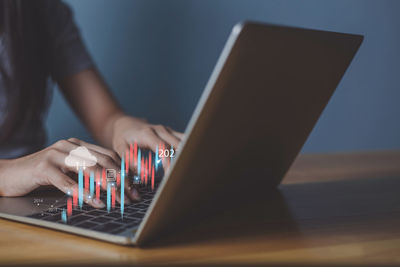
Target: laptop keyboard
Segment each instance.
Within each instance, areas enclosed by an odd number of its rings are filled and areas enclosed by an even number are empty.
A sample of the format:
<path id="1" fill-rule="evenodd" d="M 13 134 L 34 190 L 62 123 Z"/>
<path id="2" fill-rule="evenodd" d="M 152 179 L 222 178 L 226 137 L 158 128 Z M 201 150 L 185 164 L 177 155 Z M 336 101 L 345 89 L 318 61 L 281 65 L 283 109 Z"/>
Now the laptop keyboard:
<path id="1" fill-rule="evenodd" d="M 68 207 L 65 205 L 55 209 L 49 209 L 45 211 L 28 216 L 28 217 L 51 222 L 59 223 L 106 233 L 117 234 L 124 231 L 129 228 L 138 227 L 142 220 L 155 194 L 156 190 L 152 191 L 150 187 L 139 187 L 138 189 L 141 196 L 141 200 L 142 201 L 124 205 L 124 213 L 123 217 L 121 216 L 119 203 L 115 203 L 115 208 L 109 212 L 105 209 L 96 209 L 84 203 L 82 207 L 74 207 L 72 211 L 72 216 L 68 217 L 67 222 L 63 222 L 61 216 L 62 210 Z M 101 197 L 103 201 L 106 197 L 106 192 L 102 192 Z M 159 186 L 156 183 L 156 188 Z"/>

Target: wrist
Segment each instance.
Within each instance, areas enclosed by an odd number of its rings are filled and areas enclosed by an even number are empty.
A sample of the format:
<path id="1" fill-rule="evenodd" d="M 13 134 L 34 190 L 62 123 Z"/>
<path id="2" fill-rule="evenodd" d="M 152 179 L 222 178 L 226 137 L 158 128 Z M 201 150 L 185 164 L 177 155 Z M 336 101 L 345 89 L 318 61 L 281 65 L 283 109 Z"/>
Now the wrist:
<path id="1" fill-rule="evenodd" d="M 114 137 L 115 133 L 115 126 L 118 120 L 127 116 L 124 112 L 120 111 L 118 111 L 108 116 L 105 120 L 103 129 L 102 134 L 101 143 L 102 143 L 107 147 L 112 148 L 112 141 Z"/>
<path id="2" fill-rule="evenodd" d="M 8 175 L 6 172 L 6 169 L 8 165 L 9 165 L 12 160 L 0 160 L 0 197 L 3 196 L 7 196 L 6 191 L 5 193 L 5 188 L 7 183 L 6 179 Z"/>

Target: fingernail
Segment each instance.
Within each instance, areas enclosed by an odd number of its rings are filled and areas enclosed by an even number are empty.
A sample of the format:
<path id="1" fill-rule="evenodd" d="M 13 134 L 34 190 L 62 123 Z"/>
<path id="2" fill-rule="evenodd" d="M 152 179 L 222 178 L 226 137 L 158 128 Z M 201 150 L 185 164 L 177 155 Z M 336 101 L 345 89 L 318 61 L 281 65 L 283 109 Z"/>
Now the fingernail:
<path id="1" fill-rule="evenodd" d="M 137 189 L 136 188 L 132 188 L 130 194 L 132 198 L 138 201 L 142 200 L 141 199 L 140 195 Z"/>
<path id="2" fill-rule="evenodd" d="M 94 200 L 93 198 L 93 203 L 99 208 L 104 208 L 105 206 L 105 204 L 100 200 L 95 198 Z"/>

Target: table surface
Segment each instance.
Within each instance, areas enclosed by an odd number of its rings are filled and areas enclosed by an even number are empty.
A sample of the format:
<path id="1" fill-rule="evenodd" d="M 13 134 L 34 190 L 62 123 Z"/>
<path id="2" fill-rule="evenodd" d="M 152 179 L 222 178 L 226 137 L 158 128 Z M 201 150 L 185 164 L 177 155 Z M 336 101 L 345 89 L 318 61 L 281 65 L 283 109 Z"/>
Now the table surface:
<path id="1" fill-rule="evenodd" d="M 334 264 L 343 265 L 365 265 L 400 264 L 400 151 L 300 155 L 295 162 L 277 191 L 276 195 L 268 207 L 255 207 L 247 218 L 235 218 L 228 212 L 224 216 L 208 220 L 190 227 L 180 234 L 168 238 L 147 248 L 125 247 L 52 230 L 4 220 L 0 220 L 0 265 L 11 264 L 93 264 L 97 265 L 108 264 L 172 264 L 177 265 L 202 264 L 253 264 L 294 266 L 300 264 L 306 266 L 311 264 L 316 265 Z"/>

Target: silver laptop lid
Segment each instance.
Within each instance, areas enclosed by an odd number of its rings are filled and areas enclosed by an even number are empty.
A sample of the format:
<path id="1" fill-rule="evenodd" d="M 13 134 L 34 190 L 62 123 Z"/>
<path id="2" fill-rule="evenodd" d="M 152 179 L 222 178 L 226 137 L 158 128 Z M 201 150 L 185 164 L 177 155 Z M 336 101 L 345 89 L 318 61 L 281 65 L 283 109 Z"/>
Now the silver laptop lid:
<path id="1" fill-rule="evenodd" d="M 236 200 L 254 197 L 279 184 L 303 145 L 362 42 L 363 36 L 272 25 L 247 22 L 235 25 L 185 132 L 186 137 L 181 144 L 177 157 L 166 176 L 137 233 L 136 242 L 140 244 L 177 229 L 186 223 L 233 205 Z"/>

